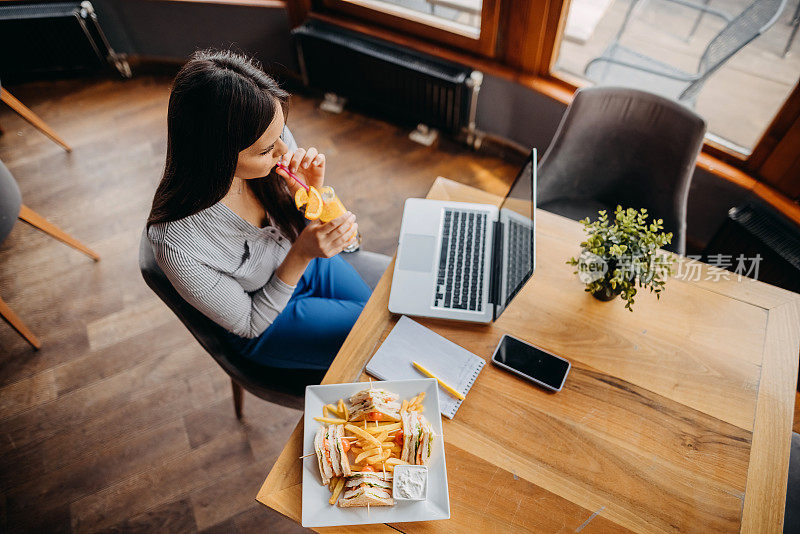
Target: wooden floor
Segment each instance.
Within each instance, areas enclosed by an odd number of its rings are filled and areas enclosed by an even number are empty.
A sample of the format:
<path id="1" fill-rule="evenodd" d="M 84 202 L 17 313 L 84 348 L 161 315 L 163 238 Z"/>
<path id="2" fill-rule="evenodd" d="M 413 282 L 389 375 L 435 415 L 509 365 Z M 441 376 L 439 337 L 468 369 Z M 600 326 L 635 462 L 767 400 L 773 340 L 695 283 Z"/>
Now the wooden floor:
<path id="1" fill-rule="evenodd" d="M 0 248 L 0 295 L 42 340 L 43 348 L 35 353 L 7 324 L 0 322 L 0 532 L 44 531 L 295 532 L 303 529 L 254 501 L 260 485 L 301 414 L 246 396 L 244 422 L 234 419 L 229 380 L 142 281 L 137 265 L 138 240 L 164 161 L 169 77 L 147 76 L 128 81 L 98 80 L 37 83 L 8 89 L 55 128 L 75 150 L 69 154 L 0 105 L 0 158 L 16 177 L 26 204 L 96 250 L 103 259 L 96 263 L 20 221 Z M 331 115 L 318 111 L 315 99 L 295 97 L 288 122 L 301 146 L 315 145 L 329 157 L 329 179 L 345 203 L 358 215 L 366 249 L 392 254 L 395 248 L 404 198 L 424 195 L 437 175 L 442 175 L 503 194 L 519 163 L 475 154 L 449 142 L 427 149 L 409 141 L 403 129 L 352 113 Z"/>

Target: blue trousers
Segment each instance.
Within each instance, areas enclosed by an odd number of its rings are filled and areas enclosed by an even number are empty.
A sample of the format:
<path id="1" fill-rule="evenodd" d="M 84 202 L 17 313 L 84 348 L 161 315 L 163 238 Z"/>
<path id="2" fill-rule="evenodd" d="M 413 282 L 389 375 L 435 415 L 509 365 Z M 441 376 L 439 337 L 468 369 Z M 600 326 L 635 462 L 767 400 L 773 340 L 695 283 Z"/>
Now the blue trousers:
<path id="1" fill-rule="evenodd" d="M 319 258 L 313 260 L 304 273 L 287 305 L 272 324 L 260 336 L 250 339 L 230 334 L 230 344 L 244 356 L 260 364 L 283 368 L 324 370 L 328 368 L 358 317 L 371 294 L 371 290 L 351 265 L 338 256 L 329 259 Z"/>

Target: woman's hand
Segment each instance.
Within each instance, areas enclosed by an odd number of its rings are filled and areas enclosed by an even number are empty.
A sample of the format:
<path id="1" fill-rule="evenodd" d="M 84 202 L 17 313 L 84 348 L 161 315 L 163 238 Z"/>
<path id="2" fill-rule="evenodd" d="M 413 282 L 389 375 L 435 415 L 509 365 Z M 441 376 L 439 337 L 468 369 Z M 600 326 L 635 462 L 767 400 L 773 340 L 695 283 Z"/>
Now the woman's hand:
<path id="1" fill-rule="evenodd" d="M 320 189 L 324 183 L 325 164 L 326 160 L 324 154 L 318 152 L 317 148 L 311 147 L 308 150 L 299 148 L 293 152 L 287 152 L 278 163 L 286 167 L 298 178 L 308 185 Z M 280 166 L 276 166 L 276 171 L 286 182 L 293 194 L 300 187 L 295 180 L 291 178 L 287 172 L 283 170 Z"/>
<path id="2" fill-rule="evenodd" d="M 285 283 L 291 285 L 297 285 L 310 261 L 315 258 L 320 257 L 330 258 L 341 252 L 357 234 L 358 230 L 355 215 L 349 212 L 326 223 L 314 221 L 307 225 L 295 241 L 283 262 L 276 271 L 276 275 Z"/>
<path id="3" fill-rule="evenodd" d="M 293 245 L 292 249 L 297 249 L 297 253 L 302 257 L 310 259 L 319 257 L 330 258 L 341 252 L 352 238 L 356 235 L 358 227 L 355 215 L 349 212 L 326 223 L 314 221 L 303 230 Z"/>

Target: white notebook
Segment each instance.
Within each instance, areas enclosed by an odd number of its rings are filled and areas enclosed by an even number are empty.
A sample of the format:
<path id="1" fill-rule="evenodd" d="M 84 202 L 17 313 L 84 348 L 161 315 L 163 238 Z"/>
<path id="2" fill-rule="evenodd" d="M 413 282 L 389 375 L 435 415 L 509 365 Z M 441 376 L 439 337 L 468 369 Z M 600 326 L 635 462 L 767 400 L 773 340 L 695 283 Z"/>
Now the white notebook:
<path id="1" fill-rule="evenodd" d="M 380 380 L 398 380 L 424 378 L 425 376 L 412 366 L 412 361 L 416 361 L 446 383 L 466 396 L 485 364 L 485 360 L 403 315 L 366 366 L 366 371 Z M 439 394 L 441 413 L 452 420 L 462 401 L 452 396 L 439 385 Z"/>

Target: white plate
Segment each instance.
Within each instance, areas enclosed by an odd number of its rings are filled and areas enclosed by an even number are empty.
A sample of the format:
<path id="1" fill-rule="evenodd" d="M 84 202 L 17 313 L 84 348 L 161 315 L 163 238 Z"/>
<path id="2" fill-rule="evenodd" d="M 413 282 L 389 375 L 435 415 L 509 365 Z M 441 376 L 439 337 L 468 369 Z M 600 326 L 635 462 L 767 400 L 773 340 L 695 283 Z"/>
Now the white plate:
<path id="1" fill-rule="evenodd" d="M 437 381 L 432 378 L 394 381 L 373 381 L 373 386 L 398 394 L 400 398 L 409 400 L 421 392 L 425 392 L 423 413 L 430 423 L 436 436 L 429 463 L 428 496 L 427 501 L 395 501 L 395 506 L 370 507 L 368 512 L 366 507 L 356 507 L 342 508 L 328 503 L 331 495 L 327 485 L 322 485 L 317 460 L 314 454 L 314 438 L 321 424 L 312 418 L 322 416 L 322 409 L 325 404 L 336 404 L 340 398 L 347 400 L 352 395 L 370 386 L 368 382 L 307 386 L 305 400 L 303 454 L 313 454 L 303 460 L 302 497 L 302 527 L 319 527 L 450 519 L 450 509 Z"/>

